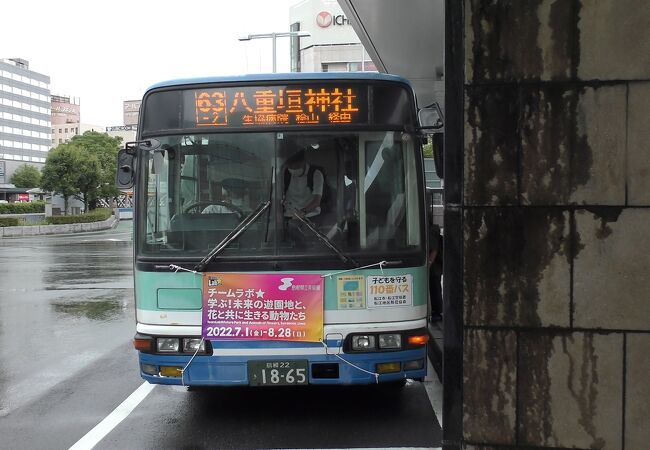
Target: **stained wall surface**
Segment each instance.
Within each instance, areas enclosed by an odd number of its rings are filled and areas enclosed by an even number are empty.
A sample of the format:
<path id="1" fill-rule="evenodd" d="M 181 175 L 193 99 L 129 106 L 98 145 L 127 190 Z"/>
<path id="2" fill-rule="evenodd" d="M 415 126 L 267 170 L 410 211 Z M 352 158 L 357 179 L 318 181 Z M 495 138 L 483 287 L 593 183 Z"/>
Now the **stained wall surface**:
<path id="1" fill-rule="evenodd" d="M 461 266 L 457 290 L 449 286 L 447 304 L 463 316 L 457 341 L 446 342 L 448 372 L 458 368 L 462 378 L 462 414 L 451 409 L 445 443 L 450 448 L 485 449 L 517 448 L 650 449 L 650 389 L 648 381 L 650 341 L 650 38 L 650 3 L 645 0 L 463 0 L 463 123 L 459 197 L 448 199 L 450 263 L 456 255 Z M 453 358 L 459 344 L 463 355 Z"/>

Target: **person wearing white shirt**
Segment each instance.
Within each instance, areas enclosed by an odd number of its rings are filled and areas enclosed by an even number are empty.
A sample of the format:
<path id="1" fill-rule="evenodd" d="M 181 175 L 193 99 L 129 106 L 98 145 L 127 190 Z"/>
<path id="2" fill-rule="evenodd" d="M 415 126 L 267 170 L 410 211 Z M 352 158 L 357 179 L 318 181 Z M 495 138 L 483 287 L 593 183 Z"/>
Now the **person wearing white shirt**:
<path id="1" fill-rule="evenodd" d="M 289 173 L 289 177 L 285 176 L 285 181 L 288 177 L 288 184 L 284 186 L 285 192 L 283 201 L 284 209 L 284 217 L 287 219 L 295 218 L 294 214 L 310 219 L 313 222 L 317 222 L 321 211 L 320 205 L 323 193 L 324 176 L 321 170 L 317 168 L 312 168 L 305 158 L 304 148 L 291 156 L 286 162 L 286 169 Z"/>
<path id="2" fill-rule="evenodd" d="M 234 206 L 243 212 L 248 212 L 251 210 L 248 190 L 244 181 L 237 179 L 227 179 L 222 182 L 221 192 L 223 201 Z M 202 214 L 221 213 L 229 213 L 237 211 L 222 204 L 214 204 L 208 206 L 202 210 Z"/>

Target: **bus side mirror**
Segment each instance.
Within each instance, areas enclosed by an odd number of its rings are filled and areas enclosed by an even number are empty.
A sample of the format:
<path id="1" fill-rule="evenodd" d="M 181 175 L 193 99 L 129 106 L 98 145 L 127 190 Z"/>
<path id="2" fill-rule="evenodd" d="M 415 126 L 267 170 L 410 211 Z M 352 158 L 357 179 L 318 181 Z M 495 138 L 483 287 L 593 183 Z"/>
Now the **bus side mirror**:
<path id="1" fill-rule="evenodd" d="M 436 173 L 440 179 L 444 179 L 444 160 L 443 156 L 444 142 L 444 118 L 439 103 L 435 102 L 425 107 L 421 108 L 418 112 L 419 129 L 425 136 L 429 135 L 431 138 L 434 162 Z"/>
<path id="2" fill-rule="evenodd" d="M 432 103 L 431 105 L 421 108 L 418 112 L 419 129 L 427 134 L 431 134 L 441 132 L 444 126 L 443 116 L 442 111 L 438 103 Z"/>
<path id="3" fill-rule="evenodd" d="M 117 163 L 116 188 L 120 190 L 128 190 L 132 188 L 135 182 L 135 153 L 127 149 L 123 149 L 118 152 Z"/>

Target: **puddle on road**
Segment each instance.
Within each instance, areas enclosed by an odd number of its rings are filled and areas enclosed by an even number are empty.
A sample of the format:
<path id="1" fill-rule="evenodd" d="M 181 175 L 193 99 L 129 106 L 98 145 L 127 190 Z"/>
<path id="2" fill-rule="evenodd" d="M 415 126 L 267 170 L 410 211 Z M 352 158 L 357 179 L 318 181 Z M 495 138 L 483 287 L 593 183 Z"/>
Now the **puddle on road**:
<path id="1" fill-rule="evenodd" d="M 83 288 L 86 286 L 92 287 L 98 284 L 106 284 L 117 283 L 121 285 L 125 280 L 132 284 L 132 273 L 133 269 L 131 267 L 117 268 L 109 270 L 103 270 L 100 268 L 92 268 L 87 267 L 76 270 L 68 268 L 62 269 L 57 271 L 53 270 L 43 276 L 43 281 L 46 285 L 45 290 L 55 290 L 75 286 Z"/>
<path id="2" fill-rule="evenodd" d="M 129 277 L 132 272 L 132 256 L 129 247 L 125 247 L 130 251 L 117 251 L 106 248 L 102 251 L 96 251 L 96 246 L 76 249 L 74 246 L 66 251 L 49 255 L 48 267 L 43 278 L 46 285 L 71 284 L 104 282 L 125 277 Z"/>
<path id="3" fill-rule="evenodd" d="M 125 302 L 112 295 L 108 297 L 101 297 L 94 299 L 75 301 L 54 301 L 50 303 L 54 311 L 60 315 L 76 318 L 86 318 L 97 321 L 106 321 L 121 318 L 126 311 L 126 306 Z"/>

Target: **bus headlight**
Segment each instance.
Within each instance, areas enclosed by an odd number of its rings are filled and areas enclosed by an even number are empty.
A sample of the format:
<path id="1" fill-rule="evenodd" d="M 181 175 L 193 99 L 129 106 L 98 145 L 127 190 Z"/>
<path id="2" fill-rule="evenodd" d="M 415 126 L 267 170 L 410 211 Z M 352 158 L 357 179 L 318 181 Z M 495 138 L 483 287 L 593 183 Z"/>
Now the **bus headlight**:
<path id="1" fill-rule="evenodd" d="M 358 351 L 369 350 L 375 350 L 375 336 L 369 335 L 353 335 L 352 338 L 352 350 Z"/>
<path id="2" fill-rule="evenodd" d="M 183 338 L 183 353 L 205 353 L 205 340 L 198 338 Z"/>
<path id="3" fill-rule="evenodd" d="M 179 338 L 157 338 L 156 343 L 157 341 L 157 351 L 161 353 L 178 353 L 180 347 Z"/>
<path id="4" fill-rule="evenodd" d="M 392 333 L 390 334 L 379 334 L 378 338 L 379 348 L 382 349 L 401 349 L 401 335 L 397 333 Z"/>

